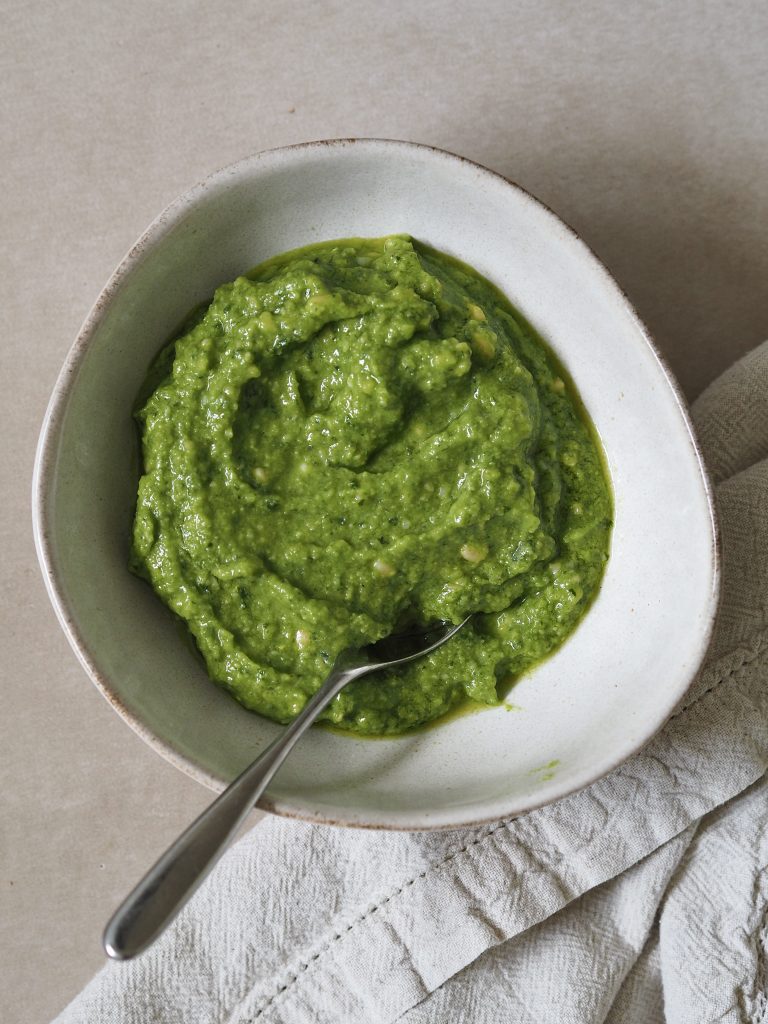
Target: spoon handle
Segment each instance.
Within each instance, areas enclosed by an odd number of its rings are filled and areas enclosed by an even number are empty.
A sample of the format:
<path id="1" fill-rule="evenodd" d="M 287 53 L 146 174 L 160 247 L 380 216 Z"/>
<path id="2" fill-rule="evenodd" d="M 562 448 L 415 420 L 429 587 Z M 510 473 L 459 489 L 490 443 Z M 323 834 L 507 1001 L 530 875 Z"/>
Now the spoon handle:
<path id="1" fill-rule="evenodd" d="M 130 959 L 146 949 L 162 932 L 182 908 L 211 870 L 296 743 L 322 710 L 347 683 L 366 672 L 366 668 L 359 667 L 351 670 L 334 670 L 298 716 L 273 743 L 260 754 L 181 835 L 165 852 L 118 908 L 106 926 L 102 942 L 108 955 L 117 960 Z"/>

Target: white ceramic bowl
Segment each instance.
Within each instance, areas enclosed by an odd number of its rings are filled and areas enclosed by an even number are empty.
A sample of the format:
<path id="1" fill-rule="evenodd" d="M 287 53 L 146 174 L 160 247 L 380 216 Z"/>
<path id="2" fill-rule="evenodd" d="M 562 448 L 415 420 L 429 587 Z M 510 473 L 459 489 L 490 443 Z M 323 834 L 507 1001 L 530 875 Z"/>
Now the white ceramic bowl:
<path id="1" fill-rule="evenodd" d="M 34 486 L 34 518 L 37 547 L 48 589 L 64 630 L 90 677 L 123 718 L 152 746 L 184 771 L 217 790 L 277 734 L 279 726 L 246 711 L 208 679 L 171 614 L 126 568 L 139 460 L 130 408 L 151 359 L 186 313 L 215 289 L 270 255 L 318 240 L 406 232 L 470 263 L 498 285 L 541 333 L 571 372 L 603 442 L 616 497 L 611 557 L 600 594 L 579 628 L 556 654 L 519 681 L 509 698 L 521 710 L 487 709 L 405 738 L 371 741 L 312 731 L 282 769 L 261 806 L 278 813 L 339 824 L 414 829 L 457 826 L 510 816 L 552 801 L 593 781 L 633 753 L 660 727 L 686 689 L 704 656 L 717 605 L 718 559 L 711 495 L 681 396 L 628 301 L 591 251 L 556 216 L 523 190 L 480 166 L 433 148 L 378 140 L 343 140 L 264 152 L 217 173 L 173 202 L 131 249 L 97 300 L 68 356 L 50 403 L 39 445 Z"/>

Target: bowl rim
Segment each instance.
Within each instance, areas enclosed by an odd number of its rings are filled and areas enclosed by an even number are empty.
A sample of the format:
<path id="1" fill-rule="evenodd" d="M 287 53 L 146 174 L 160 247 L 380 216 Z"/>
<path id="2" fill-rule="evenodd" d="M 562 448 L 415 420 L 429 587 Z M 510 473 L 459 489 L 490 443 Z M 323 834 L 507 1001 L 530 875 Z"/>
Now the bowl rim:
<path id="1" fill-rule="evenodd" d="M 510 807 L 509 813 L 460 821 L 427 822 L 416 825 L 363 817 L 333 817 L 287 800 L 274 800 L 265 793 L 255 806 L 260 810 L 310 823 L 392 831 L 437 831 L 481 826 L 522 816 L 590 786 L 636 754 L 661 730 L 700 669 L 712 639 L 720 602 L 722 549 L 712 481 L 679 383 L 630 299 L 595 252 L 559 214 L 517 182 L 465 156 L 432 145 L 396 139 L 369 137 L 347 137 L 309 141 L 258 151 L 210 173 L 170 202 L 142 233 L 113 271 L 83 322 L 59 372 L 45 412 L 36 449 L 32 481 L 32 512 L 34 543 L 46 589 L 60 625 L 87 675 L 116 712 L 144 741 L 172 765 L 214 791 L 221 791 L 227 783 L 199 766 L 162 739 L 125 704 L 109 678 L 99 668 L 77 626 L 56 568 L 56 557 L 48 523 L 51 497 L 56 476 L 60 437 L 74 383 L 93 338 L 124 282 L 147 254 L 161 242 L 210 189 L 264 161 L 278 160 L 285 155 L 310 153 L 324 149 L 398 149 L 468 166 L 481 176 L 520 193 L 527 201 L 539 206 L 567 230 L 593 268 L 618 294 L 671 390 L 698 468 L 709 512 L 711 535 L 709 555 L 711 587 L 706 610 L 706 622 L 697 654 L 640 740 L 627 750 L 596 767 L 589 777 L 567 785 L 546 798 L 536 797 Z"/>

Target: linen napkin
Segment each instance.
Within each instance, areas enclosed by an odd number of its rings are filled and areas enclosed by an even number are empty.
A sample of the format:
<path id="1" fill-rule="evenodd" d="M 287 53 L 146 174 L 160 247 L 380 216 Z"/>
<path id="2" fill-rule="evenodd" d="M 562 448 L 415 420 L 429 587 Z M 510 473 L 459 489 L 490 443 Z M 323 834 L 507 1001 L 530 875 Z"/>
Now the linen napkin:
<path id="1" fill-rule="evenodd" d="M 138 960 L 106 966 L 58 1019 L 59 1024 L 289 1024 L 473 1022 L 650 1024 L 717 1021 L 768 1024 L 768 604 L 768 341 L 716 381 L 693 406 L 695 422 L 715 484 L 723 538 L 724 595 L 716 633 L 704 668 L 664 728 L 641 752 L 592 786 L 545 808 L 482 828 L 445 833 L 394 834 L 337 829 L 267 817 L 232 848 L 164 937 Z"/>

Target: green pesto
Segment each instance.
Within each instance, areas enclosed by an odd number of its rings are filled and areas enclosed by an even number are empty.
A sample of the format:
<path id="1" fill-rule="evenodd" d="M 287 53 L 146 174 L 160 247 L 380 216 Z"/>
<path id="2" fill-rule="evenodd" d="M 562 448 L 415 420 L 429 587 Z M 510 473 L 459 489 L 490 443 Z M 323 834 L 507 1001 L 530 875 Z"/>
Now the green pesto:
<path id="1" fill-rule="evenodd" d="M 142 389 L 136 413 L 142 434 L 144 467 L 134 524 L 132 566 L 189 627 L 212 676 L 249 709 L 284 723 L 294 717 L 321 683 L 340 650 L 369 643 L 408 623 L 455 621 L 477 612 L 470 626 L 443 648 L 399 673 L 356 681 L 338 696 L 324 714 L 327 723 L 365 735 L 398 734 L 433 720 L 468 701 L 500 704 L 511 680 L 556 649 L 573 630 L 598 589 L 609 550 L 612 502 L 597 441 L 570 382 L 540 339 L 494 286 L 472 269 L 405 236 L 321 243 L 277 257 L 219 289 L 157 358 Z"/>

